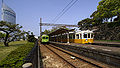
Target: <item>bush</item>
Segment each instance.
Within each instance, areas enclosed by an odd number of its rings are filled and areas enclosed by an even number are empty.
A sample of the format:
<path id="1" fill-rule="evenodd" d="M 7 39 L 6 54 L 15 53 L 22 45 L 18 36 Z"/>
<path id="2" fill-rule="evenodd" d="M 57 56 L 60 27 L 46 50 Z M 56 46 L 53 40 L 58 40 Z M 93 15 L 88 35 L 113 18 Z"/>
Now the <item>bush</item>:
<path id="1" fill-rule="evenodd" d="M 5 68 L 21 68 L 21 67 L 25 61 L 23 61 L 24 57 L 25 59 L 26 57 L 32 49 L 34 47 L 34 43 L 32 43 L 28 42 L 28 43 L 24 45 L 19 47 L 15 50 L 10 53 L 7 57 L 0 62 L 0 68 L 2 67 Z"/>
<path id="2" fill-rule="evenodd" d="M 35 42 L 36 40 L 37 39 L 33 36 L 35 35 L 29 35 L 27 40 L 30 42 Z"/>

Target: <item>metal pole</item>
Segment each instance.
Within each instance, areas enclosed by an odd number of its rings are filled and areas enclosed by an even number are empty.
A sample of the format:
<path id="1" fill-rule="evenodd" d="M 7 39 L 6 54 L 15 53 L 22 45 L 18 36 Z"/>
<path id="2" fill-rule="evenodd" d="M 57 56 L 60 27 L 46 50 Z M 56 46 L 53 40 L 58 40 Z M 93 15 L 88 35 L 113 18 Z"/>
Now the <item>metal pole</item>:
<path id="1" fill-rule="evenodd" d="M 67 43 L 71 43 L 69 41 L 69 32 L 67 32 Z"/>
<path id="2" fill-rule="evenodd" d="M 40 39 L 42 35 L 41 36 L 42 32 L 42 18 L 40 18 Z"/>

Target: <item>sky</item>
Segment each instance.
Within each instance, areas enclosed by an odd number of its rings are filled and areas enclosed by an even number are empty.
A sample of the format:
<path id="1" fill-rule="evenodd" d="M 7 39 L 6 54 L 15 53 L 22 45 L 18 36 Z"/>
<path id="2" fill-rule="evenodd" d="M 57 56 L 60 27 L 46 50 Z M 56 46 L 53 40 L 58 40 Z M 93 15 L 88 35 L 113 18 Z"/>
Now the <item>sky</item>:
<path id="1" fill-rule="evenodd" d="M 4 0 L 5 5 L 6 4 L 16 12 L 16 23 L 24 27 L 22 29 L 26 31 L 30 31 L 34 33 L 34 35 L 39 36 L 40 34 L 40 29 L 39 25 L 40 21 L 40 18 L 42 18 L 42 23 L 49 23 L 58 24 L 62 24 L 77 25 L 79 21 L 80 21 L 86 18 L 90 18 L 90 15 L 96 10 L 97 10 L 98 1 L 99 2 L 102 0 L 79 0 L 64 14 L 61 18 L 56 21 L 58 22 L 53 22 L 54 18 L 66 7 L 64 6 L 67 6 L 71 0 Z M 51 26 L 42 26 L 42 31 L 44 31 L 46 29 L 51 29 Z M 0 21 L 1 19 L 1 9 L 0 11 Z M 1 2 L 2 0 L 0 2 L 0 9 L 1 7 Z"/>

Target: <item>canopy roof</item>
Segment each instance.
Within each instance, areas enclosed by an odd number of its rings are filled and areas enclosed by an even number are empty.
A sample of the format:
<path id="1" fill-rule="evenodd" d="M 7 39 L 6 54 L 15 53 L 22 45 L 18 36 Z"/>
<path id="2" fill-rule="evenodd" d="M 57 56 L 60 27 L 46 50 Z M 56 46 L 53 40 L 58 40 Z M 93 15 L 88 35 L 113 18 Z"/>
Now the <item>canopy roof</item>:
<path id="1" fill-rule="evenodd" d="M 72 31 L 74 31 L 74 29 L 68 30 L 70 29 L 67 29 L 61 28 L 49 34 L 50 36 L 55 35 L 56 35 L 69 32 Z"/>

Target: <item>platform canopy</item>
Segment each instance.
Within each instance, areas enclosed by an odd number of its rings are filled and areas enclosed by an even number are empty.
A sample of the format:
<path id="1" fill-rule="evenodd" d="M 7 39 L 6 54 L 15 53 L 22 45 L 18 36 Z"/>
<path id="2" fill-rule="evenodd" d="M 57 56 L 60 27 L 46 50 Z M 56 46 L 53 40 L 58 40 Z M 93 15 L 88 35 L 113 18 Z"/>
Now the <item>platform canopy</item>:
<path id="1" fill-rule="evenodd" d="M 61 28 L 55 31 L 50 33 L 49 35 L 51 36 L 60 34 L 65 33 L 67 33 L 71 31 L 74 31 L 76 29 L 69 29 L 71 30 L 67 29 Z"/>

